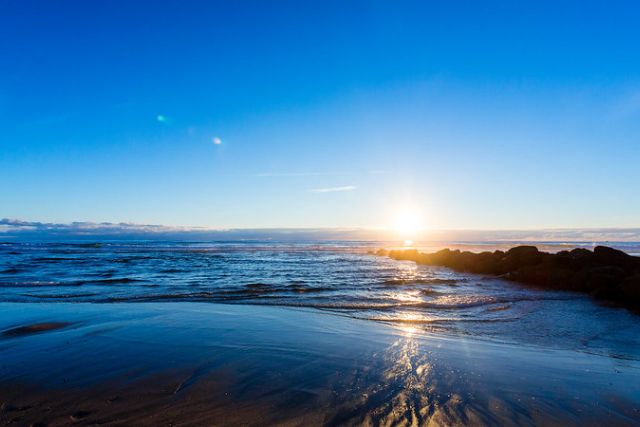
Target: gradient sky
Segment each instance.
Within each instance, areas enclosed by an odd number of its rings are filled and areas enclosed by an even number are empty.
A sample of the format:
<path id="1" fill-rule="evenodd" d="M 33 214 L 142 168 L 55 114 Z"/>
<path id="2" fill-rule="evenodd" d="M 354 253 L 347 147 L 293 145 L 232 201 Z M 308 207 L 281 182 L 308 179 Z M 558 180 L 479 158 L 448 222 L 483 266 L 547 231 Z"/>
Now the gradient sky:
<path id="1" fill-rule="evenodd" d="M 385 227 L 399 210 L 418 211 L 433 228 L 502 229 L 640 226 L 640 3 L 633 1 L 572 2 L 338 1 L 60 1 L 0 0 L 0 217 L 56 222 L 103 221 L 220 227 Z"/>

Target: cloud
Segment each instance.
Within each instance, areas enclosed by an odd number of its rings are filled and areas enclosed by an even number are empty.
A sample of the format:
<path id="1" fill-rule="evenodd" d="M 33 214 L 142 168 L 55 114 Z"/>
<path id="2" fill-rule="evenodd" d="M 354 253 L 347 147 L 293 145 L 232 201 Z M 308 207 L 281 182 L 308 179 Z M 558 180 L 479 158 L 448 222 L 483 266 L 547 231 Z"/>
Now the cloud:
<path id="1" fill-rule="evenodd" d="M 89 240 L 104 239 L 127 240 L 191 240 L 195 241 L 226 240 L 289 240 L 293 241 L 322 240 L 398 241 L 395 231 L 385 231 L 380 229 L 338 228 L 305 228 L 289 229 L 285 228 L 241 229 L 216 229 L 204 227 L 186 227 L 125 223 L 92 222 L 48 223 L 4 218 L 0 220 L 0 245 L 3 241 L 22 240 Z M 520 242 L 562 242 L 568 247 L 576 246 L 576 242 L 617 242 L 613 245 L 628 251 L 639 246 L 635 242 L 640 241 L 640 228 L 586 228 L 580 229 L 529 230 L 434 230 L 425 234 L 424 241 L 442 242 L 494 242 L 514 245 Z M 620 242 L 631 242 L 631 246 L 626 246 Z"/>
<path id="2" fill-rule="evenodd" d="M 264 172 L 254 174 L 254 176 L 259 177 L 303 177 L 326 176 L 354 176 L 359 175 L 359 173 L 351 172 Z M 383 175 L 390 174 L 390 172 L 385 170 L 370 170 L 370 171 L 363 172 L 370 175 Z"/>
<path id="3" fill-rule="evenodd" d="M 180 227 L 173 227 L 161 225 L 154 225 L 127 223 L 114 223 L 104 222 L 100 223 L 88 222 L 74 222 L 66 224 L 58 223 L 46 223 L 34 221 L 27 221 L 5 218 L 0 220 L 0 234 L 5 233 L 30 234 L 35 233 L 44 233 L 50 235 L 79 235 L 88 234 L 111 235 L 134 233 L 140 234 L 182 231 L 188 231 L 193 230 L 196 228 Z"/>
<path id="4" fill-rule="evenodd" d="M 358 187 L 353 185 L 350 185 L 346 186 L 332 187 L 324 188 L 320 188 L 309 190 L 310 192 L 319 193 L 339 192 L 352 191 L 356 190 Z"/>
<path id="5" fill-rule="evenodd" d="M 0 245 L 6 242 L 19 241 L 44 241 L 63 242 L 68 241 L 125 240 L 201 241 L 229 240 L 292 241 L 351 240 L 361 240 L 371 238 L 371 233 L 360 229 L 350 228 L 292 228 L 234 229 L 218 229 L 203 227 L 185 227 L 127 223 L 91 222 L 49 223 L 5 218 L 0 220 Z"/>
<path id="6" fill-rule="evenodd" d="M 222 141 L 220 137 L 213 137 L 212 142 L 215 145 L 221 145 L 222 143 Z"/>
<path id="7" fill-rule="evenodd" d="M 256 177 L 301 177 L 322 176 L 329 176 L 346 175 L 346 173 L 330 172 L 267 172 L 255 174 Z"/>

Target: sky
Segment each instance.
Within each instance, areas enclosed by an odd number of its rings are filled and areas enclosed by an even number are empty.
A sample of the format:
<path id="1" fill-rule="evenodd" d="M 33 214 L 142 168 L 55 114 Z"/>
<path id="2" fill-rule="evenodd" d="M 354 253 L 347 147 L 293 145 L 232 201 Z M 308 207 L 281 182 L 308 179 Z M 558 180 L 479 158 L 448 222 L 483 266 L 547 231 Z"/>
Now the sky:
<path id="1" fill-rule="evenodd" d="M 152 224 L 219 228 L 332 227 L 385 228 L 407 215 L 425 229 L 524 229 L 614 227 L 640 227 L 640 6 L 634 1 L 581 2 L 335 1 L 64 1 L 0 0 L 0 217 L 59 224 L 77 221 Z"/>

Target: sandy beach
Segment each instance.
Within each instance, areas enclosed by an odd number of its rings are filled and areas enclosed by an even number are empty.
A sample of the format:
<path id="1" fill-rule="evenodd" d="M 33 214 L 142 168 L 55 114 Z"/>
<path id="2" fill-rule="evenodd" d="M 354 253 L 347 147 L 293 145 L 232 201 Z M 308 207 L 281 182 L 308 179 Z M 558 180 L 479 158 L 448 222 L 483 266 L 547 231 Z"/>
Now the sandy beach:
<path id="1" fill-rule="evenodd" d="M 630 425 L 640 422 L 640 361 L 613 354 L 609 357 L 578 351 L 551 349 L 427 333 L 411 326 L 393 326 L 304 309 L 194 303 L 68 304 L 1 304 L 0 309 L 0 351 L 2 362 L 0 369 L 0 423 L 8 425 L 238 425 L 311 425 L 410 425 L 414 424 L 533 425 Z M 29 325 L 50 325 L 28 329 Z"/>

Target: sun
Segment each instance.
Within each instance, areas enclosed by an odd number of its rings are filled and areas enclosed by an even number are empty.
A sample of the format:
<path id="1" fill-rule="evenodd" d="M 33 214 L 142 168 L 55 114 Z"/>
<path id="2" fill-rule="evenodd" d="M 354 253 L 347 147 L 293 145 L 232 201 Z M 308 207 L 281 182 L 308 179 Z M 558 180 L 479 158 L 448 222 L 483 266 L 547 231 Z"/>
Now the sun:
<path id="1" fill-rule="evenodd" d="M 417 211 L 407 209 L 399 211 L 393 218 L 393 228 L 400 237 L 408 241 L 412 240 L 414 238 L 425 229 L 425 223 L 422 215 Z"/>

